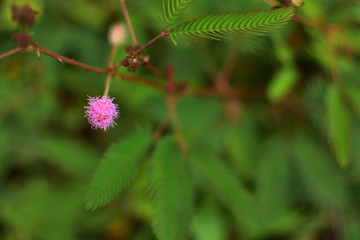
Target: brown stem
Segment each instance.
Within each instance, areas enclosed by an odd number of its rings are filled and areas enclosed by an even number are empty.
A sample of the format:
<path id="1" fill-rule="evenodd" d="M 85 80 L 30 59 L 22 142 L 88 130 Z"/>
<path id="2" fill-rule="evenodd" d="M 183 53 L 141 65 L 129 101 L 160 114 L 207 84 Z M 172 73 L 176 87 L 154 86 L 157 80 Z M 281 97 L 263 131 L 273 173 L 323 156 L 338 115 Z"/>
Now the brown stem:
<path id="1" fill-rule="evenodd" d="M 170 35 L 169 34 L 166 29 L 166 27 L 161 33 L 152 39 L 140 48 L 135 52 L 136 56 L 138 54 L 154 42 L 160 38 L 164 36 Z"/>
<path id="2" fill-rule="evenodd" d="M 31 44 L 35 49 L 39 53 L 43 53 L 49 56 L 62 62 L 65 62 L 70 64 L 84 69 L 87 71 L 96 72 L 105 75 L 112 74 L 112 76 L 117 78 L 138 84 L 143 85 L 157 89 L 164 92 L 164 83 L 156 82 L 152 81 L 148 79 L 126 74 L 120 73 L 115 72 L 120 63 L 114 65 L 112 68 L 106 69 L 99 68 L 79 62 L 75 60 L 68 58 L 53 52 L 41 46 L 35 42 L 31 42 Z M 253 98 L 263 96 L 264 91 L 263 87 L 256 86 L 239 88 L 238 86 L 230 86 L 231 91 L 228 93 L 234 96 L 238 96 L 244 98 Z M 217 97 L 221 97 L 215 89 L 204 86 L 199 88 L 187 87 L 186 91 L 182 95 L 186 96 Z M 18 48 L 5 53 L 0 55 L 1 56 L 7 56 L 13 53 L 20 51 L 24 51 L 24 49 Z"/>
<path id="3" fill-rule="evenodd" d="M 19 52 L 25 49 L 19 47 L 14 49 L 13 49 L 0 55 L 0 60 L 15 53 Z"/>
<path id="4" fill-rule="evenodd" d="M 95 72 L 105 75 L 107 75 L 113 70 L 111 69 L 104 69 L 85 64 L 69 58 L 63 56 L 53 52 L 45 48 L 34 42 L 32 42 L 32 46 L 38 50 L 38 51 L 47 55 L 62 62 L 65 62 L 70 64 L 84 69 L 88 71 Z M 160 83 L 156 82 L 153 82 L 147 79 L 135 76 L 119 73 L 115 73 L 114 71 L 113 76 L 114 77 L 116 77 L 125 80 L 143 85 L 149 86 L 157 89 L 162 90 L 164 89 L 164 85 Z"/>
<path id="5" fill-rule="evenodd" d="M 51 51 L 41 46 L 35 42 L 31 42 L 32 46 L 37 49 L 42 53 L 60 61 L 61 62 L 65 62 L 70 64 L 84 69 L 88 71 L 95 72 L 102 74 L 107 74 L 108 72 L 108 70 L 100 68 L 85 64 L 58 54 Z"/>
<path id="6" fill-rule="evenodd" d="M 133 27 L 132 26 L 129 15 L 127 9 L 126 5 L 125 0 L 120 0 L 123 12 L 125 18 L 130 31 L 133 42 L 135 46 L 138 46 L 138 44 Z"/>

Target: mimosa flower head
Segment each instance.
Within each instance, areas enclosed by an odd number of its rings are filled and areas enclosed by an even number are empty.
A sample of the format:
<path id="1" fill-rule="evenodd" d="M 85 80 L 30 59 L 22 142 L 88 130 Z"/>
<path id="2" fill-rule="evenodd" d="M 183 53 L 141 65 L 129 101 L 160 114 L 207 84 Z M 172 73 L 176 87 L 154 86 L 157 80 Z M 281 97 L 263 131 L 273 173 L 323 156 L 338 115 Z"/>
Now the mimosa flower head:
<path id="1" fill-rule="evenodd" d="M 88 102 L 89 100 L 89 106 L 84 107 L 86 108 L 85 116 L 94 129 L 98 129 L 99 128 L 104 130 L 105 131 L 109 128 L 114 126 L 116 124 L 114 120 L 118 118 L 120 113 L 118 109 L 118 105 L 113 103 L 114 98 L 110 98 L 109 96 L 102 96 L 101 98 L 99 97 L 89 97 Z"/>

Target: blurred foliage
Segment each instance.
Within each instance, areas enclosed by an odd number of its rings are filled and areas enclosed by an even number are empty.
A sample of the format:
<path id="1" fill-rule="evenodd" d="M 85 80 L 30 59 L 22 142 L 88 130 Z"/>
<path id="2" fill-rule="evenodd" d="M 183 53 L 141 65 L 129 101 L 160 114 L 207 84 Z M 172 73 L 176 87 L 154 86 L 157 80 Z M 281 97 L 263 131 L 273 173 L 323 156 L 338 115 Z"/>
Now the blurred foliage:
<path id="1" fill-rule="evenodd" d="M 107 206 L 93 211 L 85 210 L 85 198 L 88 184 L 102 157 L 112 164 L 109 168 L 116 170 L 116 156 L 131 153 L 132 149 L 123 142 L 135 134 L 146 141 L 168 114 L 163 92 L 114 78 L 109 92 L 122 111 L 116 127 L 106 132 L 92 130 L 84 117 L 87 96 L 98 96 L 102 94 L 106 77 L 74 67 L 43 55 L 38 59 L 35 52 L 16 54 L 0 60 L 0 239 L 10 240 L 133 239 L 180 239 L 211 240 L 240 239 L 331 239 L 360 240 L 360 88 L 360 2 L 356 0 L 304 0 L 304 6 L 297 8 L 295 19 L 284 27 L 264 37 L 243 38 L 235 40 L 211 41 L 174 46 L 168 37 L 161 39 L 146 50 L 151 57 L 152 64 L 160 69 L 172 64 L 176 70 L 174 78 L 193 87 L 214 87 L 220 74 L 228 76 L 230 87 L 239 91 L 239 95 L 197 96 L 185 96 L 178 105 L 176 111 L 189 151 L 188 155 L 179 153 L 171 125 L 165 128 L 164 137 L 151 146 L 147 145 L 134 157 L 121 177 L 128 177 L 115 188 L 123 190 L 117 199 L 115 193 L 106 199 L 97 200 L 100 205 L 113 199 Z M 41 0 L 2 0 L 0 4 L 0 54 L 16 47 L 10 36 L 19 29 L 10 17 L 11 3 L 29 3 L 39 14 L 31 30 L 33 39 L 53 52 L 105 69 L 111 46 L 107 42 L 108 29 L 113 23 L 124 20 L 119 1 L 79 0 L 75 1 Z M 144 44 L 160 32 L 163 26 L 158 15 L 162 11 L 161 0 L 134 0 L 126 2 L 140 45 Z M 229 0 L 220 1 L 198 0 L 180 18 L 184 20 L 218 11 L 271 9 L 264 1 L 256 0 L 241 1 Z M 118 52 L 114 61 L 124 60 L 125 46 L 132 44 L 130 36 Z M 147 69 L 141 67 L 135 74 L 159 82 Z M 125 68 L 120 68 L 119 72 L 127 72 Z M 157 234 L 153 234 L 152 224 Z"/>

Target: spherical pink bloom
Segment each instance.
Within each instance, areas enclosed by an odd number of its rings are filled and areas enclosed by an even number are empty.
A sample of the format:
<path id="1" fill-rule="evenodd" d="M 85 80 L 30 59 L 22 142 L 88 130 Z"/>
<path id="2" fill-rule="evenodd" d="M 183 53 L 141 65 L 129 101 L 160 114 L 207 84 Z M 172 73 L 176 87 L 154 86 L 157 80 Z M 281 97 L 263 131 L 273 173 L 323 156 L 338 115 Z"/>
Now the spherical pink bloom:
<path id="1" fill-rule="evenodd" d="M 109 98 L 108 96 L 107 96 L 100 97 L 94 97 L 96 98 L 89 97 L 89 105 L 91 106 L 86 106 L 86 114 L 85 116 L 94 129 L 100 128 L 104 130 L 105 131 L 109 128 L 114 126 L 115 124 L 114 119 L 118 118 L 119 114 L 118 105 L 113 103 L 114 98 Z"/>

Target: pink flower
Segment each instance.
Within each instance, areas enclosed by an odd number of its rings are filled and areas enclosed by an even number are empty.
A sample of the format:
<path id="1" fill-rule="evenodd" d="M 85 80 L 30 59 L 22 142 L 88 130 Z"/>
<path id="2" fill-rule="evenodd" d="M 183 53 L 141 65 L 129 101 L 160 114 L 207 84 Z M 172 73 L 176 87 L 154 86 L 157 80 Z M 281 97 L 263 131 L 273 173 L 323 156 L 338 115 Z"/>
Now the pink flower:
<path id="1" fill-rule="evenodd" d="M 105 131 L 109 128 L 114 126 L 115 124 L 114 119 L 118 118 L 120 113 L 118 109 L 118 105 L 113 103 L 114 98 L 110 99 L 107 95 L 102 97 L 94 97 L 96 98 L 89 97 L 89 105 L 91 106 L 86 106 L 86 112 L 85 116 L 94 129 L 100 128 L 104 130 Z"/>

